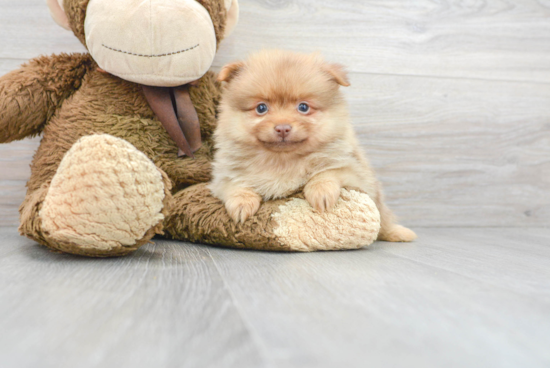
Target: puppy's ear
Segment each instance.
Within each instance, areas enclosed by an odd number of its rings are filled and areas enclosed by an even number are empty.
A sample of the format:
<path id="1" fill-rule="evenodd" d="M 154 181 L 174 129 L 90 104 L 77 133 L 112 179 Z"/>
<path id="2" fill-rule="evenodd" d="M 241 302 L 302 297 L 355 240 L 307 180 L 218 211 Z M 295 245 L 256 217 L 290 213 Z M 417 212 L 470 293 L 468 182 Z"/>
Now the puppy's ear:
<path id="1" fill-rule="evenodd" d="M 339 64 L 328 64 L 324 66 L 324 71 L 328 73 L 335 82 L 342 86 L 348 87 L 350 85 L 349 81 L 345 67 Z"/>
<path id="2" fill-rule="evenodd" d="M 240 62 L 236 62 L 225 65 L 222 69 L 218 75 L 217 80 L 221 82 L 229 82 L 241 71 L 244 66 L 244 62 L 238 61 Z"/>

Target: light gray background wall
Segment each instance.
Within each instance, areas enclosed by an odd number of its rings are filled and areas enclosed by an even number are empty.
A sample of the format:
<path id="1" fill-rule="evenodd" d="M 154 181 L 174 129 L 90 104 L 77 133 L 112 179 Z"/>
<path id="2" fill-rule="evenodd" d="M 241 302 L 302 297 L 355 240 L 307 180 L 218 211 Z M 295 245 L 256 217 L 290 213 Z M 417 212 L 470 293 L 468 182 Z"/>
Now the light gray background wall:
<path id="1" fill-rule="evenodd" d="M 391 0 L 240 0 L 242 21 L 232 36 L 223 43 L 214 66 L 218 70 L 225 62 L 244 57 L 248 52 L 264 48 L 284 48 L 299 51 L 321 51 L 328 59 L 348 66 L 352 86 L 346 90 L 356 130 L 386 188 L 389 203 L 405 224 L 416 226 L 548 226 L 550 222 L 550 0 L 487 1 L 477 0 L 458 1 L 430 0 L 403 1 Z M 0 75 L 5 74 L 30 58 L 43 54 L 66 52 L 80 52 L 84 50 L 72 34 L 60 28 L 51 20 L 44 0 L 0 0 Z M 30 160 L 40 140 L 34 139 L 0 146 L 0 226 L 18 224 L 17 208 L 24 196 Z"/>

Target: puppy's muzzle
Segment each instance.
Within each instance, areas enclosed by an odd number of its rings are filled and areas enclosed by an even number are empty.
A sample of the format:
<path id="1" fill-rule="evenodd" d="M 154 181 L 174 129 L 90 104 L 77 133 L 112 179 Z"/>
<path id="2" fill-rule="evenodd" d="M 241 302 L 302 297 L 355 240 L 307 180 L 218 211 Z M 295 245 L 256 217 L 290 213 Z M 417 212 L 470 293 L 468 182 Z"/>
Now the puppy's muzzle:
<path id="1" fill-rule="evenodd" d="M 288 137 L 292 129 L 292 126 L 288 124 L 284 124 L 282 125 L 278 125 L 274 127 L 274 129 L 277 135 L 284 140 L 287 136 Z"/>

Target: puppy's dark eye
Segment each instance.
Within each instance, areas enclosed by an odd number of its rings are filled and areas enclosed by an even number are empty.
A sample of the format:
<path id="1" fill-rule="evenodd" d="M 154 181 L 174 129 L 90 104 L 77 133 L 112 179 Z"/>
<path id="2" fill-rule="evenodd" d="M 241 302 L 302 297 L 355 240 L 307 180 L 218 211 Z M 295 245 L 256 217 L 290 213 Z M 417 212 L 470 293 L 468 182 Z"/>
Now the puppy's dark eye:
<path id="1" fill-rule="evenodd" d="M 268 106 L 264 103 L 262 103 L 258 105 L 257 104 L 256 111 L 258 115 L 263 115 L 267 113 L 268 111 Z"/>
<path id="2" fill-rule="evenodd" d="M 301 113 L 305 114 L 309 112 L 310 110 L 310 106 L 306 103 L 300 103 L 298 106 L 298 111 Z"/>

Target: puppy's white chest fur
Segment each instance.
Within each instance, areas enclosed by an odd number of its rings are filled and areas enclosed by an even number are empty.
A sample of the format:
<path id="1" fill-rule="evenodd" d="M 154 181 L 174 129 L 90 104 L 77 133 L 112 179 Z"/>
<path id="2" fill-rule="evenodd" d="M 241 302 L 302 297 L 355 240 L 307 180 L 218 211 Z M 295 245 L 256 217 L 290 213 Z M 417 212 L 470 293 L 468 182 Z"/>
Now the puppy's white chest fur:
<path id="1" fill-rule="evenodd" d="M 246 174 L 240 178 L 246 186 L 253 189 L 266 200 L 285 197 L 292 194 L 304 186 L 313 175 L 304 162 L 297 161 L 269 160 L 272 162 L 253 164 L 247 167 Z"/>
<path id="2" fill-rule="evenodd" d="M 258 153 L 233 157 L 231 150 L 220 149 L 219 160 L 214 161 L 214 176 L 211 187 L 215 195 L 221 198 L 225 197 L 222 193 L 232 186 L 251 189 L 258 194 L 265 200 L 280 198 L 286 197 L 303 188 L 312 177 L 324 171 L 349 166 L 352 151 L 350 146 L 344 148 L 341 144 L 333 144 L 323 151 L 312 153 L 306 156 L 300 156 L 288 154 Z"/>

